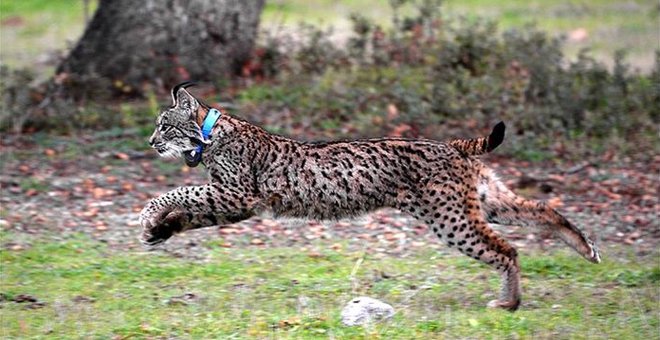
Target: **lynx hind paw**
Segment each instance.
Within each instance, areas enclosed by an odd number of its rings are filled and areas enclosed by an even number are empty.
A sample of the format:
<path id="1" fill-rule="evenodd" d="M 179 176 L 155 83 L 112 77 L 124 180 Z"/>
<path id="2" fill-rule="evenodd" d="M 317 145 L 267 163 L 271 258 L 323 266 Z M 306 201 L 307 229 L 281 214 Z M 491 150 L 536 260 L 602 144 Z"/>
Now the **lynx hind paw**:
<path id="1" fill-rule="evenodd" d="M 489 302 L 488 301 L 487 307 L 490 308 L 499 308 L 504 309 L 509 311 L 513 311 L 517 310 L 520 304 L 520 300 L 513 301 L 503 300 L 493 300 Z"/>

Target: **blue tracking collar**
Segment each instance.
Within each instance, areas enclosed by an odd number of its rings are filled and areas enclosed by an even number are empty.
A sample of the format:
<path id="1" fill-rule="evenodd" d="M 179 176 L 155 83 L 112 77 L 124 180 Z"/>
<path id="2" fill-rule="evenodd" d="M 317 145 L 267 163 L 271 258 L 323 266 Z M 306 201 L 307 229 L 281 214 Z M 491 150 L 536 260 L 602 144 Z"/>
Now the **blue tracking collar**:
<path id="1" fill-rule="evenodd" d="M 215 124 L 222 114 L 218 109 L 212 108 L 208 112 L 204 120 L 201 128 L 202 130 L 202 135 L 205 141 L 210 137 L 211 131 Z M 200 156 L 203 151 L 203 145 L 198 145 L 196 151 Z"/>
<path id="2" fill-rule="evenodd" d="M 208 139 L 209 136 L 213 127 L 221 115 L 220 111 L 214 108 L 210 109 L 206 116 L 202 125 L 202 134 L 205 140 Z"/>

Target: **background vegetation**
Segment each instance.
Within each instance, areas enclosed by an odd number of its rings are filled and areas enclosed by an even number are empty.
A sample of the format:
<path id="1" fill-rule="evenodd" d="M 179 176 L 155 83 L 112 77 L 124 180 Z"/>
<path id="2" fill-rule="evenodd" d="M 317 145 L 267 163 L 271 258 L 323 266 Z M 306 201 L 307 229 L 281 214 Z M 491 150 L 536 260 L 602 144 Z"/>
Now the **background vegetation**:
<path id="1" fill-rule="evenodd" d="M 221 231 L 207 229 L 176 236 L 160 251 L 145 253 L 137 243 L 136 214 L 149 198 L 181 184 L 198 184 L 206 180 L 202 172 L 155 158 L 145 141 L 152 132 L 155 113 L 169 101 L 168 88 L 145 83 L 144 96 L 84 101 L 45 101 L 43 82 L 53 76 L 55 66 L 84 29 L 84 1 L 67 0 L 0 1 L 0 88 L 2 92 L 0 174 L 0 336 L 11 338 L 361 338 L 657 338 L 660 325 L 658 202 L 660 79 L 657 24 L 660 8 L 655 1 L 503 1 L 479 0 L 362 1 L 306 0 L 268 1 L 262 17 L 262 32 L 251 60 L 243 66 L 241 76 L 196 88 L 197 95 L 271 131 L 302 139 L 324 139 L 387 136 L 438 138 L 471 137 L 486 132 L 497 120 L 507 121 L 507 141 L 487 161 L 522 195 L 547 200 L 598 239 L 604 254 L 604 263 L 594 267 L 552 242 L 550 236 L 508 227 L 499 230 L 522 251 L 524 302 L 518 313 L 488 310 L 483 306 L 497 294 L 498 279 L 487 267 L 448 250 L 423 232 L 426 227 L 390 211 L 379 212 L 363 221 L 339 221 L 328 228 L 312 222 L 292 225 L 261 218 Z M 398 312 L 391 321 L 363 328 L 340 326 L 339 313 L 343 304 L 358 295 L 369 295 L 391 303 Z M 97 1 L 88 1 L 90 15 Z"/>
<path id="2" fill-rule="evenodd" d="M 654 19 L 660 10 L 650 2 L 552 2 L 510 3 L 500 6 L 485 1 L 451 2 L 429 1 L 391 1 L 387 4 L 355 2 L 269 2 L 263 16 L 261 40 L 252 60 L 243 66 L 243 77 L 230 81 L 220 79 L 214 85 L 216 100 L 227 102 L 253 121 L 301 138 L 320 138 L 325 136 L 306 136 L 298 132 L 321 131 L 323 135 L 343 137 L 393 135 L 442 139 L 454 135 L 439 127 L 454 124 L 485 129 L 498 120 L 505 120 L 510 126 L 513 155 L 544 159 L 546 150 L 567 149 L 580 157 L 613 149 L 639 157 L 639 149 L 658 151 L 656 127 L 660 118 L 659 59 L 653 51 Z M 75 37 L 83 25 L 81 2 L 72 10 L 70 3 L 56 1 L 41 5 L 3 3 L 4 40 L 3 59 L 10 68 L 3 69 L 4 128 L 23 129 L 101 127 L 149 122 L 156 102 L 166 91 L 146 84 L 148 101 L 75 104 L 53 100 L 35 109 L 34 101 L 44 90 L 35 85 L 49 72 L 49 60 L 65 40 L 51 35 Z M 77 105 L 77 119 L 63 121 L 51 118 L 61 111 L 69 112 Z M 48 17 L 59 13 L 71 18 L 50 29 Z M 26 63 L 41 59 L 44 67 L 21 68 Z M 567 145 L 557 145 L 556 140 L 565 141 Z M 289 24 L 305 18 L 300 25 Z M 38 44 L 44 39 L 51 44 Z M 354 10 L 365 14 L 349 14 Z"/>

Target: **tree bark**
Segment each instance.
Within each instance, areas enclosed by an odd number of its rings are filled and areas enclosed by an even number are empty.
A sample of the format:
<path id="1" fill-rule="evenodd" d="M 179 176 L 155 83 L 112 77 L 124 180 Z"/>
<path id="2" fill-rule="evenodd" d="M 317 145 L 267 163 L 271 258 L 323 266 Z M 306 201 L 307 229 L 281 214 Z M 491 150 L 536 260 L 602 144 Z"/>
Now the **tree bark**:
<path id="1" fill-rule="evenodd" d="M 100 0 L 99 6 L 82 37 L 70 54 L 57 68 L 55 80 L 61 83 L 69 81 L 75 84 L 68 89 L 85 89 L 85 82 L 98 87 L 100 77 L 115 93 L 140 94 L 145 84 L 152 84 L 158 87 L 166 87 L 184 80 L 205 81 L 218 83 L 239 72 L 243 63 L 249 58 L 258 27 L 259 18 L 265 0 Z"/>

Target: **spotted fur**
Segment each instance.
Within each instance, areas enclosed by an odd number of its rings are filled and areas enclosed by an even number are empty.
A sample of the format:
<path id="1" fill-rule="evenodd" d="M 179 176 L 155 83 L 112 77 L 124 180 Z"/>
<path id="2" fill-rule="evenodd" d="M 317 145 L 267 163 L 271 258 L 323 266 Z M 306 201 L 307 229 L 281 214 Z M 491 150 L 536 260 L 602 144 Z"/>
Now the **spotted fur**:
<path id="1" fill-rule="evenodd" d="M 489 227 L 488 223 L 542 227 L 549 229 L 588 260 L 596 263 L 600 261 L 598 250 L 585 234 L 554 210 L 542 203 L 526 199 L 511 193 L 476 156 L 492 151 L 504 138 L 504 123 L 497 124 L 488 137 L 465 140 L 454 140 L 446 143 L 430 140 L 393 138 L 313 143 L 302 142 L 271 134 L 257 126 L 224 113 L 216 123 L 208 141 L 201 139 L 200 126 L 210 107 L 195 99 L 182 85 L 173 90 L 174 105 L 160 114 L 150 143 L 162 156 L 177 157 L 189 153 L 201 143 L 206 144 L 202 160 L 210 177 L 210 183 L 200 186 L 180 187 L 150 201 L 139 215 L 143 229 L 141 240 L 145 245 L 152 246 L 163 242 L 173 235 L 186 230 L 241 221 L 267 209 L 276 215 L 323 220 L 356 216 L 385 206 L 399 209 L 427 224 L 436 235 L 450 247 L 491 266 L 501 274 L 503 281 L 500 299 L 489 302 L 489 306 L 515 310 L 520 304 L 520 267 L 516 250 Z"/>

